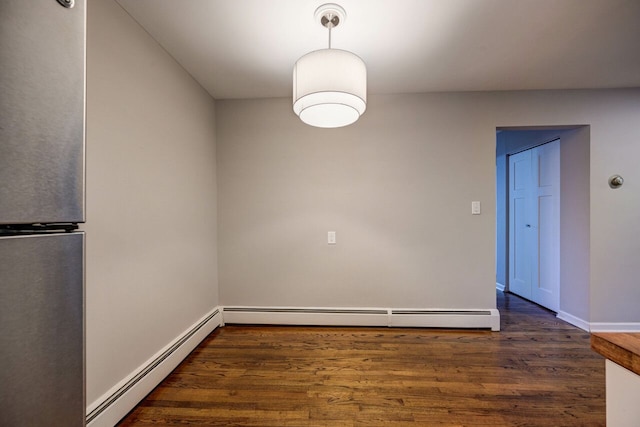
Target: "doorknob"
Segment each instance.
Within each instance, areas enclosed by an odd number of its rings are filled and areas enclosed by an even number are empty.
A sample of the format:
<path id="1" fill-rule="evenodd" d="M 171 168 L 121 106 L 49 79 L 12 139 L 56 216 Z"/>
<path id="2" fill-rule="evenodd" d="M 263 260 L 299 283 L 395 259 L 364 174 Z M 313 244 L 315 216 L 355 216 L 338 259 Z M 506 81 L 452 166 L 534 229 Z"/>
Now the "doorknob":
<path id="1" fill-rule="evenodd" d="M 527 229 L 528 228 L 531 228 L 531 225 L 530 224 L 526 224 Z"/>

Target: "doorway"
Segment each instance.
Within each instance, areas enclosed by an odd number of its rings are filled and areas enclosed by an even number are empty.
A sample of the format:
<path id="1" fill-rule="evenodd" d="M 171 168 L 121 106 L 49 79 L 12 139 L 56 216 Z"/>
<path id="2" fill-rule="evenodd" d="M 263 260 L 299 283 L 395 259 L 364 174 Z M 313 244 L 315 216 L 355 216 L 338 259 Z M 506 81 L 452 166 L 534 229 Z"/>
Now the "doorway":
<path id="1" fill-rule="evenodd" d="M 590 248 L 589 242 L 590 224 L 590 127 L 586 125 L 572 125 L 568 126 L 522 127 L 500 127 L 496 129 L 496 288 L 508 292 L 518 293 L 517 285 L 513 284 L 512 274 L 510 266 L 509 245 L 510 236 L 509 229 L 510 204 L 509 189 L 509 159 L 516 154 L 559 139 L 560 154 L 559 167 L 560 182 L 559 223 L 555 247 L 559 254 L 557 261 L 558 280 L 557 305 L 546 305 L 557 313 L 558 317 L 584 329 L 588 328 L 590 272 L 589 268 Z M 524 222 L 524 227 L 528 224 L 533 226 L 532 222 Z"/>

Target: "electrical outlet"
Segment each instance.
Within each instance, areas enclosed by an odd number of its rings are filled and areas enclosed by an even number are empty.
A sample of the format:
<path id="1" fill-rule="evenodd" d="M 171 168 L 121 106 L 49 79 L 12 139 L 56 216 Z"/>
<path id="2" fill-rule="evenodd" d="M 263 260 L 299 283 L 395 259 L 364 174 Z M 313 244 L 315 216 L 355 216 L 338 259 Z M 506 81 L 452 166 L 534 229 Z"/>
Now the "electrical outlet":
<path id="1" fill-rule="evenodd" d="M 328 244 L 331 245 L 335 245 L 336 243 L 336 232 L 334 231 L 329 231 L 328 234 Z"/>
<path id="2" fill-rule="evenodd" d="M 481 213 L 481 206 L 480 201 L 473 201 L 472 204 L 472 212 L 471 210 L 472 215 L 480 215 Z"/>

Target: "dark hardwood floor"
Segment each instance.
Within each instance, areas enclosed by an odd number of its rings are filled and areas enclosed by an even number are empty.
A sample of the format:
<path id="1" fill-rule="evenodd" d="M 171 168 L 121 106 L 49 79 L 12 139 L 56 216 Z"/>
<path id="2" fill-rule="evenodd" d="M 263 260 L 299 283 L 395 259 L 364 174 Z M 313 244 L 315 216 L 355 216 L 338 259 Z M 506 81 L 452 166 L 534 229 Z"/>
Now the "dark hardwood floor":
<path id="1" fill-rule="evenodd" d="M 498 292 L 498 305 L 501 315 L 501 332 L 426 329 L 230 326 L 216 330 L 159 386 L 118 425 L 125 426 L 373 426 L 380 425 L 421 426 L 605 426 L 605 396 L 604 359 L 590 349 L 589 334 L 556 318 L 554 314 L 513 295 Z"/>

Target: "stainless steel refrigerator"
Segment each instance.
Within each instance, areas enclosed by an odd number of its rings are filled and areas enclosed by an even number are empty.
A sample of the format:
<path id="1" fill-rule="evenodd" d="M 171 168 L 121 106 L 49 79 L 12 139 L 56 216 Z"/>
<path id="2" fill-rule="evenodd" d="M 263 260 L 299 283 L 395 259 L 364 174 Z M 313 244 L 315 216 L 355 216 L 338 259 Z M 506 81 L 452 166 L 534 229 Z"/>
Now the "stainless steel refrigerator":
<path id="1" fill-rule="evenodd" d="M 84 222 L 85 96 L 85 35 L 86 13 L 84 0 L 0 0 L 0 426 L 58 426 L 71 427 L 85 425 L 84 311 L 84 233 L 78 230 L 78 224 Z"/>

